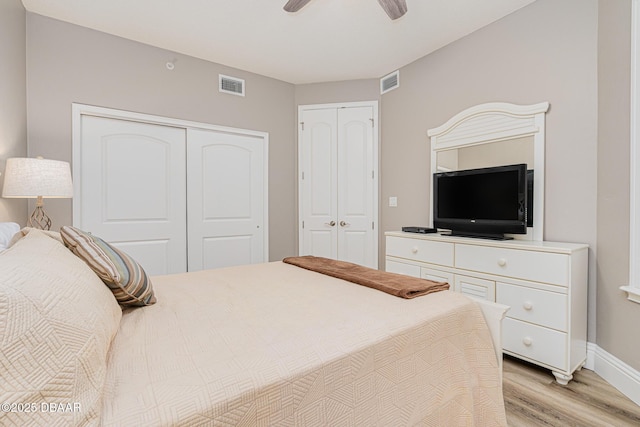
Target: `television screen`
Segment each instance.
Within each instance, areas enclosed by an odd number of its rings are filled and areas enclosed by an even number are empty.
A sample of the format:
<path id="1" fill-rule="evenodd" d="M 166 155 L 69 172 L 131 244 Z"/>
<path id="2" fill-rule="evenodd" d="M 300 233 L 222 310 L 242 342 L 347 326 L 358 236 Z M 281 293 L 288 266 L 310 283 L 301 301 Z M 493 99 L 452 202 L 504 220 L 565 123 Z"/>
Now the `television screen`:
<path id="1" fill-rule="evenodd" d="M 534 170 L 527 170 L 527 204 L 526 208 L 527 218 L 527 227 L 533 227 L 534 200 L 533 196 L 534 192 Z"/>
<path id="2" fill-rule="evenodd" d="M 434 174 L 434 227 L 450 229 L 455 234 L 483 234 L 497 238 L 505 233 L 525 234 L 527 223 L 527 170 L 525 164 L 503 166 L 438 173 Z"/>

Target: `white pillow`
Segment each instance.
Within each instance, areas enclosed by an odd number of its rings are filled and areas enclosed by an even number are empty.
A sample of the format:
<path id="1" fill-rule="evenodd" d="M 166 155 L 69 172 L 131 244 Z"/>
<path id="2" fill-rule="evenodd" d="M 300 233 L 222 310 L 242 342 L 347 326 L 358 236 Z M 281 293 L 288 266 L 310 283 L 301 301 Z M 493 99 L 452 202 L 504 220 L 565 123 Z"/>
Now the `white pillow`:
<path id="1" fill-rule="evenodd" d="M 20 226 L 14 222 L 0 222 L 0 252 L 7 248 L 13 236 L 20 230 Z"/>
<path id="2" fill-rule="evenodd" d="M 8 243 L 7 248 L 11 247 L 30 232 L 32 230 L 36 230 L 40 233 L 52 238 L 60 242 L 60 243 L 64 243 L 59 232 L 52 231 L 46 230 L 40 230 L 35 228 L 29 227 L 25 227 L 20 230 L 16 233 L 13 236 Z"/>
<path id="3" fill-rule="evenodd" d="M 2 413 L 2 425 L 97 425 L 100 421 L 102 406 L 102 393 L 106 374 L 107 354 L 120 322 L 122 312 L 110 291 L 85 263 L 70 252 L 63 244 L 39 230 L 33 229 L 0 255 L 0 372 L 2 403 L 32 410 Z M 53 405 L 65 405 L 63 412 L 42 410 Z"/>

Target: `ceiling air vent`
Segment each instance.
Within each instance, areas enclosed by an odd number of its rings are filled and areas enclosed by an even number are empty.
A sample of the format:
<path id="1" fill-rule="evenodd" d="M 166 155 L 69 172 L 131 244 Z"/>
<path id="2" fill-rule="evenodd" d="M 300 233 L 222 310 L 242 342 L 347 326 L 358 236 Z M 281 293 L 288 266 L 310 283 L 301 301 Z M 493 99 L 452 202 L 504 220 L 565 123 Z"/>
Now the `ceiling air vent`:
<path id="1" fill-rule="evenodd" d="M 245 96 L 245 80 L 241 79 L 220 74 L 219 77 L 219 91 L 225 93 L 242 96 Z"/>
<path id="2" fill-rule="evenodd" d="M 381 94 L 383 94 L 399 87 L 399 70 L 397 70 L 380 79 L 380 88 Z"/>

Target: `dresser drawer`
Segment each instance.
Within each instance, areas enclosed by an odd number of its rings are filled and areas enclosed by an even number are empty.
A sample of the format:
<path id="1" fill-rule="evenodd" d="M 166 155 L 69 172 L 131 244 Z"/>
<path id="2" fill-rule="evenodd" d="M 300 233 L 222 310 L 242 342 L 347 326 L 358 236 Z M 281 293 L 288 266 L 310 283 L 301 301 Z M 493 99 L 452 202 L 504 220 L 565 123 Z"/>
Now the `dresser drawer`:
<path id="1" fill-rule="evenodd" d="M 429 280 L 439 282 L 445 282 L 450 284 L 450 289 L 453 290 L 454 286 L 454 274 L 452 273 L 424 267 L 421 267 L 421 278 Z"/>
<path id="2" fill-rule="evenodd" d="M 456 244 L 455 267 L 481 272 L 554 284 L 567 286 L 569 281 L 570 257 L 564 254 L 520 250 L 516 249 L 490 247 L 461 244 Z"/>
<path id="3" fill-rule="evenodd" d="M 421 277 L 421 270 L 420 266 L 416 265 L 399 262 L 393 260 L 385 259 L 385 270 L 392 273 L 403 274 L 409 276 L 417 277 Z"/>
<path id="4" fill-rule="evenodd" d="M 494 302 L 495 300 L 495 281 L 460 275 L 455 275 L 455 291 L 471 297 Z"/>
<path id="5" fill-rule="evenodd" d="M 502 342 L 504 350 L 533 360 L 563 371 L 567 370 L 567 334 L 554 330 L 520 321 L 508 317 L 503 320 L 502 327 Z"/>
<path id="6" fill-rule="evenodd" d="M 386 255 L 393 256 L 413 260 L 448 266 L 453 266 L 454 252 L 454 245 L 451 243 L 418 239 L 387 236 L 386 241 Z"/>
<path id="7" fill-rule="evenodd" d="M 496 302 L 512 307 L 506 315 L 509 317 L 566 332 L 567 330 L 567 312 L 568 308 L 567 303 L 568 295 L 548 291 L 510 284 L 498 282 L 496 290 Z"/>

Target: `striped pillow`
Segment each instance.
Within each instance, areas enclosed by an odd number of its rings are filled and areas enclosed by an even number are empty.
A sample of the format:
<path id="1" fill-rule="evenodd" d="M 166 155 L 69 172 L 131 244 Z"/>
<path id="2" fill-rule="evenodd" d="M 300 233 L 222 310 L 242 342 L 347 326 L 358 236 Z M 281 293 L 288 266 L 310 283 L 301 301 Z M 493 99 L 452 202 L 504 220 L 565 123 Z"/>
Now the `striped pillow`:
<path id="1" fill-rule="evenodd" d="M 91 268 L 111 290 L 119 304 L 123 306 L 142 306 L 153 305 L 156 301 L 151 282 L 143 268 L 131 257 L 98 237 L 92 235 L 76 228 L 68 226 L 63 226 L 60 231 L 64 244 L 77 256 L 87 263 Z"/>

